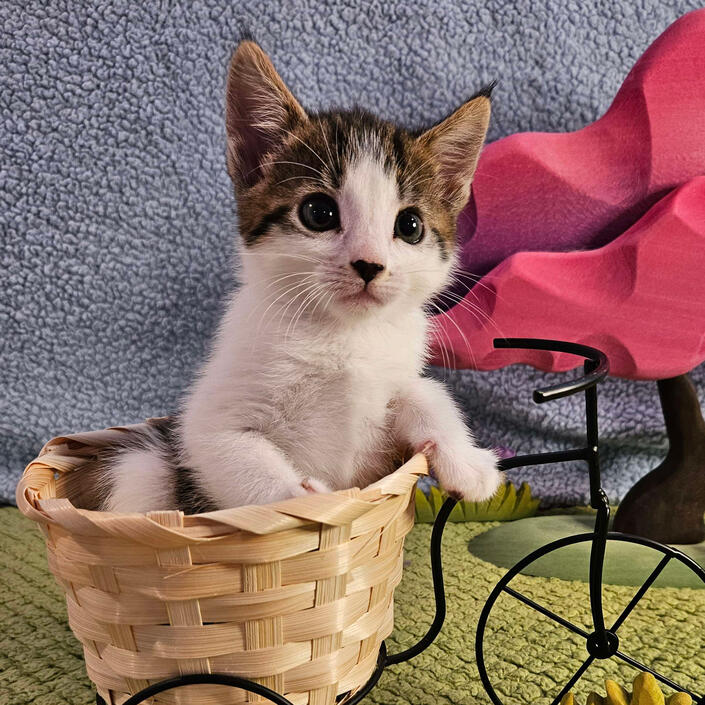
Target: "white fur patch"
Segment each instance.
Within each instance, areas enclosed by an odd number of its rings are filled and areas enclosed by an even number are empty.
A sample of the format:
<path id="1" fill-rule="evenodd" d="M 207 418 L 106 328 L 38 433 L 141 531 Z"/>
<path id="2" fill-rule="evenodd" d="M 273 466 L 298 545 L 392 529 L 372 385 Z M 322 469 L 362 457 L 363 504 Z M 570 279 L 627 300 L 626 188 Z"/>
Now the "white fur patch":
<path id="1" fill-rule="evenodd" d="M 348 166 L 339 195 L 339 204 L 343 234 L 350 261 L 363 260 L 380 264 L 387 268 L 389 264 L 389 252 L 393 236 L 395 219 L 400 208 L 398 189 L 394 175 L 386 171 L 382 163 L 369 153 L 364 153 Z"/>
<path id="2" fill-rule="evenodd" d="M 169 467 L 155 450 L 129 449 L 120 453 L 117 459 L 111 466 L 112 490 L 103 508 L 106 511 L 141 512 L 174 509 L 173 480 Z"/>

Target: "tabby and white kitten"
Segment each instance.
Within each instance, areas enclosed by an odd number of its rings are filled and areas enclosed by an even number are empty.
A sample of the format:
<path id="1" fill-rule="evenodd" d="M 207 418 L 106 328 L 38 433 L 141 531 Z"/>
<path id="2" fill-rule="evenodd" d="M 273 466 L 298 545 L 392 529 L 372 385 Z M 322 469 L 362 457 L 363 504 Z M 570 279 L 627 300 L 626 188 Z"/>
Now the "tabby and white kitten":
<path id="1" fill-rule="evenodd" d="M 475 500 L 487 499 L 497 490 L 501 477 L 494 452 L 477 447 L 450 395 L 440 383 L 422 376 L 427 350 L 426 302 L 448 285 L 455 264 L 456 219 L 467 198 L 490 116 L 489 89 L 476 95 L 440 124 L 418 135 L 359 110 L 308 114 L 281 80 L 267 56 L 252 40 L 240 43 L 230 65 L 227 92 L 227 163 L 237 198 L 241 235 L 241 287 L 232 295 L 205 365 L 186 396 L 174 425 L 156 426 L 137 443 L 114 454 L 110 461 L 104 510 L 136 512 L 177 507 L 190 512 L 277 501 L 300 495 L 363 486 L 390 472 L 404 455 L 425 448 L 441 485 L 454 496 Z"/>

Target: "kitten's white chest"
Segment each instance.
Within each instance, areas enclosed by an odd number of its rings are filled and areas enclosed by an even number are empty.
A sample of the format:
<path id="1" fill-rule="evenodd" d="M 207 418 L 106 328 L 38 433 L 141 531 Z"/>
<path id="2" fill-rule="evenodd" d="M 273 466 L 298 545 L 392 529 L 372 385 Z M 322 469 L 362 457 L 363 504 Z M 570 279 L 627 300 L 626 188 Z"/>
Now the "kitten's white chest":
<path id="1" fill-rule="evenodd" d="M 385 336 L 373 335 L 373 331 L 362 330 L 316 347 L 309 338 L 304 346 L 293 344 L 278 378 L 280 382 L 271 420 L 266 429 L 302 472 L 325 478 L 333 487 L 342 488 L 349 486 L 361 467 L 393 452 L 392 440 L 389 436 L 391 404 L 401 388 L 419 373 L 423 355 L 425 330 L 423 319 L 408 321 L 408 326 L 385 330 Z"/>
<path id="2" fill-rule="evenodd" d="M 299 477 L 314 477 L 336 490 L 366 483 L 390 470 L 389 462 L 397 449 L 392 436 L 393 404 L 398 393 L 419 375 L 425 355 L 426 321 L 421 310 L 395 319 L 322 329 L 320 322 L 300 321 L 287 336 L 277 321 L 254 327 L 246 312 L 252 310 L 244 291 L 232 301 L 211 356 L 186 401 L 181 418 L 186 465 L 195 469 L 203 485 L 216 497 L 223 478 L 229 478 L 230 494 L 222 499 L 224 505 L 251 501 L 251 493 L 264 491 L 249 485 L 264 480 L 238 473 L 246 442 L 254 454 L 245 458 L 264 476 L 273 463 L 290 463 Z M 237 452 L 230 450 L 237 443 Z"/>

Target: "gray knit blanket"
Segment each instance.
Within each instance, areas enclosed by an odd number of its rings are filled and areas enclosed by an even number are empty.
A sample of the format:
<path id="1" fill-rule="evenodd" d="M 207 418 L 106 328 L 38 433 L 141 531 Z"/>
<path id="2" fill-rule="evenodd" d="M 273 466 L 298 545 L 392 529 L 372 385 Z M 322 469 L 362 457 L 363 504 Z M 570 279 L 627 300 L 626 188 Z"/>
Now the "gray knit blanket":
<path id="1" fill-rule="evenodd" d="M 224 160 L 223 94 L 227 59 L 244 30 L 255 35 L 306 107 L 362 105 L 411 127 L 437 120 L 490 80 L 498 79 L 490 139 L 525 130 L 573 131 L 602 115 L 634 61 L 673 20 L 701 4 L 696 0 L 625 0 L 575 3 L 492 0 L 370 0 L 109 1 L 5 0 L 0 6 L 0 218 L 2 281 L 0 292 L 0 501 L 12 501 L 17 478 L 45 441 L 58 434 L 133 422 L 171 412 L 201 360 L 234 279 L 233 245 L 237 220 Z M 571 399 L 538 408 L 529 401 L 532 387 L 558 378 L 518 366 L 491 373 L 434 371 L 447 379 L 466 408 L 471 425 L 483 442 L 526 452 L 575 444 L 583 426 L 581 403 Z M 664 454 L 664 436 L 655 383 L 609 380 L 600 395 L 606 490 L 616 500 Z M 550 467 L 514 470 L 513 479 L 527 479 L 547 504 L 585 502 L 588 487 L 584 469 Z M 705 371 L 695 371 L 700 391 L 705 390 Z"/>

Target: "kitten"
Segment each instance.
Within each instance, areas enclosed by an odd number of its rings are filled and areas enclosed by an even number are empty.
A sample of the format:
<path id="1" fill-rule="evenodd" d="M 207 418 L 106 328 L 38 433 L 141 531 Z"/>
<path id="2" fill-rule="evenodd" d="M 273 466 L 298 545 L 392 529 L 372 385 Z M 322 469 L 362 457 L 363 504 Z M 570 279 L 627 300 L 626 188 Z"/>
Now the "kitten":
<path id="1" fill-rule="evenodd" d="M 393 470 L 404 455 L 424 448 L 442 486 L 454 496 L 480 501 L 494 494 L 501 480 L 495 453 L 477 447 L 448 391 L 438 382 L 422 376 L 427 353 L 426 302 L 448 285 L 456 260 L 456 219 L 466 201 L 490 117 L 490 88 L 476 95 L 440 124 L 417 135 L 360 110 L 308 114 L 290 92 L 263 51 L 252 40 L 241 42 L 230 64 L 226 98 L 227 166 L 235 188 L 241 232 L 241 287 L 233 294 L 215 337 L 209 357 L 186 396 L 174 425 L 155 425 L 144 437 L 110 457 L 105 511 L 142 511 L 178 507 L 188 512 L 272 502 L 301 495 L 366 485 Z"/>

